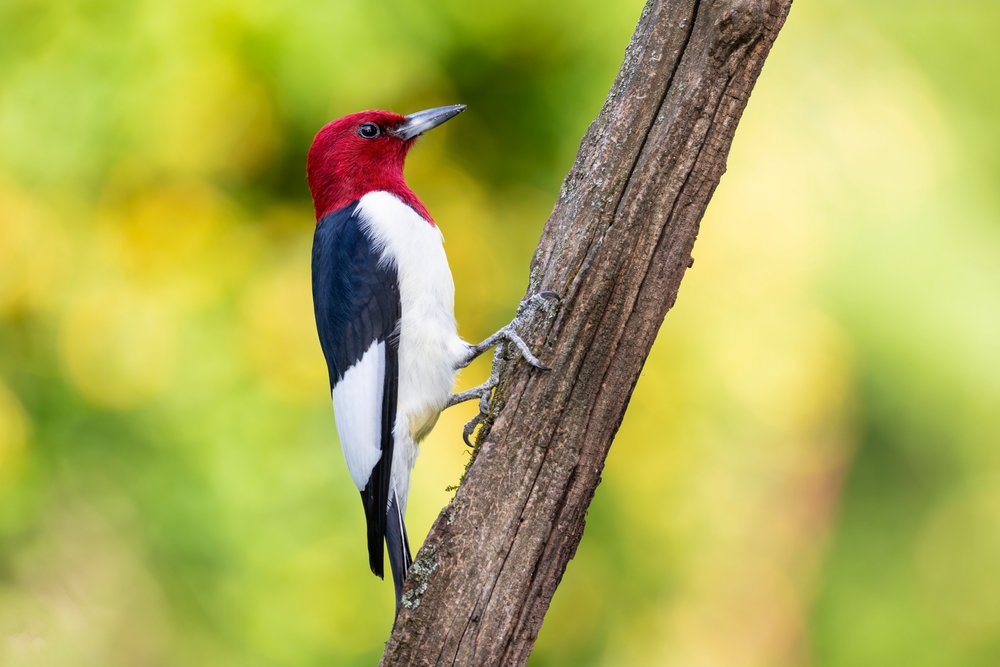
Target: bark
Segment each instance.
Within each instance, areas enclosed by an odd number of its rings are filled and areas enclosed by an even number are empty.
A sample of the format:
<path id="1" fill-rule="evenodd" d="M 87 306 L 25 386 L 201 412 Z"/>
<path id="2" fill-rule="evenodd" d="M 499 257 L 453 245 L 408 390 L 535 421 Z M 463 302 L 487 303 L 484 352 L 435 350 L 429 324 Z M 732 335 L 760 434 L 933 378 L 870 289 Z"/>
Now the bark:
<path id="1" fill-rule="evenodd" d="M 648 0 L 606 103 L 584 138 L 532 260 L 528 294 L 551 289 L 562 299 L 527 316 L 521 333 L 551 371 L 536 370 L 515 357 L 501 359 L 501 378 L 478 438 L 475 457 L 456 496 L 437 519 L 410 572 L 401 609 L 381 665 L 522 665 L 526 662 L 551 599 L 583 533 L 586 511 L 593 497 L 610 446 L 662 320 L 675 301 L 706 206 L 723 173 L 735 129 L 768 52 L 790 8 L 791 0 Z"/>

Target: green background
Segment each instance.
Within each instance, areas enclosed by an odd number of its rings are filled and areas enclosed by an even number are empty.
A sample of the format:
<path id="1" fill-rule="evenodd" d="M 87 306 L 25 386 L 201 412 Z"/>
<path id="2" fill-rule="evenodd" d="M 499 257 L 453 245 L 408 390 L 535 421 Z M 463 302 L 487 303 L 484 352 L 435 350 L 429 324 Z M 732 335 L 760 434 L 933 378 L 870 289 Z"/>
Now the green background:
<path id="1" fill-rule="evenodd" d="M 367 572 L 362 511 L 337 445 L 324 365 L 312 322 L 309 268 L 313 216 L 304 177 L 305 154 L 314 133 L 331 118 L 369 107 L 404 112 L 462 101 L 469 111 L 421 140 L 408 159 L 408 179 L 442 228 L 457 287 L 457 315 L 463 337 L 477 341 L 508 321 L 525 288 L 529 257 L 581 137 L 602 103 L 641 9 L 640 2 L 387 3 L 247 0 L 0 0 L 0 664 L 14 667 L 375 665 L 392 620 L 392 587 Z M 584 540 L 557 593 L 530 664 L 540 666 L 1000 665 L 1000 196 L 1000 4 L 985 0 L 797 0 L 753 94 L 694 252 L 696 261 L 650 355 L 590 512 Z M 416 463 L 408 521 L 413 542 L 419 545 L 468 458 L 459 433 L 473 406 L 445 413 Z M 461 375 L 463 388 L 485 378 L 484 361 Z"/>

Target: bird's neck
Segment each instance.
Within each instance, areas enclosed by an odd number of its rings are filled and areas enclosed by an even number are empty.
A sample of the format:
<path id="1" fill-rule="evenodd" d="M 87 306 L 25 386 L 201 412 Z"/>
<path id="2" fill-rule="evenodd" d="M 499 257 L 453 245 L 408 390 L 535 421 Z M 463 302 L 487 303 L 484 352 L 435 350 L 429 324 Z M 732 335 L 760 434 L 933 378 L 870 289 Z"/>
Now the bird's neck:
<path id="1" fill-rule="evenodd" d="M 428 210 L 406 183 L 403 177 L 402 169 L 360 169 L 350 173 L 331 174 L 331 179 L 319 179 L 313 190 L 313 198 L 318 222 L 330 213 L 338 210 L 359 199 L 370 192 L 384 191 L 394 195 L 413 209 L 433 227 L 435 224 Z"/>

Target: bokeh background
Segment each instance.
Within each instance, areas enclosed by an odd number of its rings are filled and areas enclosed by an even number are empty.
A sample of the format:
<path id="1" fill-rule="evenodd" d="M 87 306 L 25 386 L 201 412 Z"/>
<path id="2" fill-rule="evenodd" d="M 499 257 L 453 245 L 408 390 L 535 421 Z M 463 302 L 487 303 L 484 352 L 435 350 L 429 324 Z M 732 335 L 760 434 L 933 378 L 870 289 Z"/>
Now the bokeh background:
<path id="1" fill-rule="evenodd" d="M 409 158 L 408 178 L 444 231 L 457 287 L 457 314 L 463 336 L 477 341 L 507 321 L 525 287 L 529 257 L 583 133 L 604 99 L 642 6 L 639 2 L 503 3 L 220 0 L 0 0 L 0 664 L 7 666 L 299 666 L 375 664 L 392 621 L 392 587 L 367 572 L 362 510 L 340 454 L 312 317 L 309 270 L 313 217 L 304 177 L 305 155 L 314 132 L 333 117 L 369 107 L 409 112 L 454 101 L 469 104 L 468 112 L 422 139 Z M 1000 664 L 1000 54 L 1000 4 L 982 0 L 796 0 L 736 135 L 728 170 L 709 209 L 676 308 L 667 316 L 608 462 L 581 547 L 555 597 L 531 666 L 919 666 Z M 468 459 L 459 435 L 471 405 L 444 415 L 416 464 L 408 524 L 419 545 Z M 485 362 L 463 373 L 463 387 L 484 379 Z"/>

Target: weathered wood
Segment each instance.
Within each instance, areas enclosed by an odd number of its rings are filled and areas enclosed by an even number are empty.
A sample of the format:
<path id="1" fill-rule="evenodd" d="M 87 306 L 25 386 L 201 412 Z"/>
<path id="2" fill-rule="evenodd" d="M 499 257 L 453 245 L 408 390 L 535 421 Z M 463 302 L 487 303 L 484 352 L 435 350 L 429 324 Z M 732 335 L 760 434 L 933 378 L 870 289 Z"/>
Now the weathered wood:
<path id="1" fill-rule="evenodd" d="M 586 512 L 598 484 L 605 458 L 661 322 L 676 298 L 705 208 L 724 171 L 735 129 L 767 54 L 789 10 L 791 0 L 649 0 L 604 107 L 588 131 L 543 232 L 531 266 L 528 294 L 550 289 L 563 297 L 559 305 L 537 311 L 524 334 L 552 371 L 538 371 L 517 360 L 506 362 L 473 463 L 453 501 L 442 511 L 414 563 L 401 610 L 381 664 L 386 665 L 524 665 L 553 595 L 582 535 Z"/>

